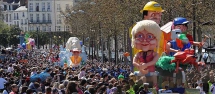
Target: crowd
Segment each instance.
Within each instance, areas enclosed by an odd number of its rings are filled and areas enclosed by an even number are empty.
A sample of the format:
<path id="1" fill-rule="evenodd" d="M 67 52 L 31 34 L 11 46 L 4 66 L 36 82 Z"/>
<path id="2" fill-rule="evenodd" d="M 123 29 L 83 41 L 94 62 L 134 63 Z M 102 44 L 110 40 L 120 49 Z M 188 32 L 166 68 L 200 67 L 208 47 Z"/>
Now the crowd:
<path id="1" fill-rule="evenodd" d="M 145 78 L 141 77 L 136 79 L 133 74 L 130 70 L 130 65 L 107 63 L 109 62 L 103 64 L 95 60 L 92 63 L 92 60 L 88 61 L 86 64 L 81 67 L 71 68 L 64 68 L 56 65 L 50 60 L 50 56 L 55 58 L 59 57 L 57 56 L 58 52 L 52 52 L 51 56 L 49 52 L 40 52 L 38 53 L 34 51 L 25 51 L 25 54 L 10 53 L 6 53 L 4 59 L 0 61 L 0 91 L 3 94 L 149 94 L 155 91 L 149 91 L 150 84 L 144 82 Z M 209 69 L 203 69 L 200 74 L 195 71 L 191 71 L 192 69 L 186 72 L 187 78 L 188 88 L 197 88 L 205 92 L 208 92 L 207 81 L 212 81 L 214 77 L 213 71 L 209 71 Z M 31 76 L 45 71 L 51 75 L 44 80 L 38 79 L 35 81 L 31 81 Z M 29 62 L 20 62 L 21 59 L 27 59 Z M 164 87 L 168 92 L 168 84 Z"/>

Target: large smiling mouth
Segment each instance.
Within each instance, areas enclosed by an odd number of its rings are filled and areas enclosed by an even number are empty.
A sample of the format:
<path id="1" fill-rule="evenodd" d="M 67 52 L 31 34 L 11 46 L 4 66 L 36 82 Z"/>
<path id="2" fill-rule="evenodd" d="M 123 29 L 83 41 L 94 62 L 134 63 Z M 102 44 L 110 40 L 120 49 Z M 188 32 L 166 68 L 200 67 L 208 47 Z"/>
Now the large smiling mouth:
<path id="1" fill-rule="evenodd" d="M 148 46 L 150 44 L 142 44 L 142 46 Z"/>

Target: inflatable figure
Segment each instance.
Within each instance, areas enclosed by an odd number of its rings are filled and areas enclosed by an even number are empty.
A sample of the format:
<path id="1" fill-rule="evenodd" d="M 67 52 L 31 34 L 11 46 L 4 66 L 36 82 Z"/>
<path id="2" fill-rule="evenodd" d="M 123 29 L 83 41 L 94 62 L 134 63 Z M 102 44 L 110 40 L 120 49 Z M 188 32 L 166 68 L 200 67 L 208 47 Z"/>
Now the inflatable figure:
<path id="1" fill-rule="evenodd" d="M 66 45 L 66 49 L 70 51 L 74 49 L 74 48 L 78 48 L 76 49 L 81 50 L 80 40 L 76 37 L 70 37 L 67 41 Z"/>
<path id="2" fill-rule="evenodd" d="M 59 55 L 60 61 L 60 65 L 65 68 L 70 67 L 78 67 L 80 65 L 84 65 L 84 61 L 85 63 L 87 59 L 87 56 L 85 52 L 85 46 L 81 44 L 83 43 L 81 42 L 80 41 L 77 37 L 70 37 L 67 42 L 66 45 L 66 46 L 64 49 L 62 45 L 60 47 L 60 51 Z"/>
<path id="3" fill-rule="evenodd" d="M 181 33 L 185 34 L 185 35 L 188 39 L 190 44 L 195 46 L 202 47 L 202 42 L 195 42 L 193 39 L 192 35 L 186 33 L 189 33 L 187 32 L 188 28 L 189 21 L 185 18 L 183 17 L 178 17 L 173 20 L 173 24 L 172 28 L 173 30 L 176 29 L 180 29 L 181 31 Z M 168 45 L 166 47 L 167 51 L 170 52 L 177 52 L 180 50 L 176 49 L 171 48 L 171 44 L 169 42 Z"/>
<path id="4" fill-rule="evenodd" d="M 161 34 L 159 25 L 155 22 L 151 20 L 142 20 L 144 21 L 137 22 L 137 23 L 132 30 L 131 35 L 132 33 L 132 48 L 136 48 L 137 50 L 141 50 L 134 56 L 133 60 L 133 64 L 136 68 L 137 66 L 138 71 L 135 72 L 136 75 L 143 75 L 141 76 L 147 75 L 152 76 L 153 80 L 153 83 L 156 88 L 157 88 L 157 75 L 155 72 L 155 64 L 157 61 L 159 57 L 159 54 L 153 50 L 159 45 L 160 35 Z"/>
<path id="5" fill-rule="evenodd" d="M 172 56 L 176 53 L 174 52 L 183 51 L 186 49 L 189 49 L 191 46 L 191 44 L 190 44 L 188 39 L 185 34 L 181 34 L 180 35 L 181 31 L 180 29 L 174 29 L 171 34 L 172 38 L 172 42 L 171 40 L 167 45 L 170 47 L 170 51 L 169 55 Z"/>
<path id="6" fill-rule="evenodd" d="M 60 51 L 59 55 L 60 59 L 60 66 L 65 68 L 69 67 L 69 65 L 73 66 L 72 65 L 71 61 L 72 63 L 71 59 L 72 60 L 74 61 L 74 57 L 72 51 L 72 50 L 67 49 L 63 48 L 62 44 L 60 47 Z M 81 50 L 78 50 L 80 54 L 79 56 L 80 56 L 78 60 L 79 63 L 80 61 L 81 65 L 84 65 L 87 60 L 87 55 L 85 51 L 85 47 L 83 44 L 81 49 L 83 50 L 79 51 Z M 80 60 L 81 58 L 81 62 Z"/>
<path id="7" fill-rule="evenodd" d="M 156 22 L 158 24 L 160 24 L 162 12 L 166 11 L 164 10 L 163 10 L 160 4 L 154 1 L 151 1 L 147 2 L 147 3 L 140 12 L 141 14 L 142 12 L 142 20 L 152 20 Z M 164 48 L 164 44 L 163 46 L 164 40 L 163 32 L 161 30 L 157 33 L 161 33 L 160 36 L 160 40 L 158 40 L 159 44 L 157 48 L 153 50 L 156 51 L 159 55 L 160 56 L 161 56 L 165 49 Z M 139 50 L 135 48 L 132 48 L 132 53 L 133 57 L 137 52 L 138 54 Z M 132 29 L 136 24 L 137 23 L 135 23 L 134 25 L 129 28 L 130 33 Z M 137 69 L 138 68 L 134 68 L 135 72 Z M 129 36 L 132 37 L 132 35 Z M 133 71 L 133 68 L 132 69 Z"/>

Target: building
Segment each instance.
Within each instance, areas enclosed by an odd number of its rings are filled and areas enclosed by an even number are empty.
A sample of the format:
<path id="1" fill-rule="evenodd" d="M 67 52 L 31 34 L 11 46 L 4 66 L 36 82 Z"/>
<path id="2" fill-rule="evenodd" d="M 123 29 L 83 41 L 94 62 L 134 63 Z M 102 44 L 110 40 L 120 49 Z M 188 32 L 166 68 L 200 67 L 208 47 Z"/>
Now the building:
<path id="1" fill-rule="evenodd" d="M 2 7 L 3 11 L 3 16 L 4 14 L 3 20 L 6 24 L 10 26 L 15 25 L 19 27 L 24 31 L 43 31 L 47 32 L 64 31 L 70 31 L 69 28 L 69 26 L 67 26 L 63 23 L 63 19 L 61 15 L 61 11 L 63 11 L 67 9 L 70 9 L 73 5 L 73 1 L 71 0 L 28 0 L 0 0 L 0 7 Z"/>
<path id="2" fill-rule="evenodd" d="M 69 27 L 62 23 L 63 19 L 62 21 L 61 11 L 66 10 L 64 9 L 69 9 L 73 4 L 74 3 L 70 0 L 28 0 L 28 16 L 29 24 L 28 22 L 29 31 L 43 31 L 47 32 L 64 31 L 69 31 Z"/>
<path id="3" fill-rule="evenodd" d="M 1 6 L 3 6 L 3 11 L 2 12 L 4 16 L 3 20 L 6 24 L 10 26 L 15 25 L 13 22 L 15 21 L 13 21 L 14 19 L 14 13 L 13 13 L 19 6 L 19 2 L 5 2 L 5 0 L 4 0 L 1 2 Z"/>
<path id="4" fill-rule="evenodd" d="M 1 0 L 0 2 L 2 10 L 3 16 L 4 14 L 3 20 L 6 24 L 10 26 L 14 25 L 18 27 L 24 31 L 28 31 L 27 18 L 27 10 L 26 6 L 20 6 L 20 1 L 24 2 L 24 0 Z M 25 5 L 24 3 L 21 5 Z"/>
<path id="5" fill-rule="evenodd" d="M 22 30 L 24 31 L 28 31 L 28 21 L 27 14 L 27 10 L 26 6 L 20 6 L 20 7 L 16 9 L 13 13 L 13 24 L 17 26 Z"/>

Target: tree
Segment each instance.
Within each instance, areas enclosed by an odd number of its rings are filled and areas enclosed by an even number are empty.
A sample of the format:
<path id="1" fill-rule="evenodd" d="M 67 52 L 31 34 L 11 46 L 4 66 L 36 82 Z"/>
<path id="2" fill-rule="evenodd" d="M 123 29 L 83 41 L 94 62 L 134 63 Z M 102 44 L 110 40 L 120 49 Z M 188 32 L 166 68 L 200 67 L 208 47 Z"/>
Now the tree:
<path id="1" fill-rule="evenodd" d="M 13 26 L 12 26 L 9 31 L 8 33 L 7 31 L 8 37 L 7 38 L 9 46 L 10 45 L 15 45 L 19 44 L 19 40 L 18 36 L 22 30 L 20 28 Z"/>
<path id="2" fill-rule="evenodd" d="M 80 13 L 76 13 L 74 18 L 74 15 L 69 15 L 65 18 L 70 26 L 74 28 L 71 30 L 73 30 L 77 31 L 77 27 L 81 28 L 80 32 L 75 32 L 77 33 L 71 32 L 75 35 L 79 35 L 83 34 L 87 37 L 89 37 L 93 40 L 99 40 L 101 34 L 103 39 L 108 41 L 107 45 L 111 45 L 110 44 L 109 40 L 115 38 L 115 41 L 118 43 L 120 37 L 124 36 L 124 41 L 123 46 L 127 46 L 123 49 L 127 49 L 131 45 L 128 45 L 128 41 L 125 40 L 125 39 L 129 37 L 125 35 L 128 34 L 128 28 L 133 24 L 138 21 L 142 20 L 142 15 L 140 11 L 148 1 L 149 0 L 89 0 L 86 2 L 81 2 L 75 6 L 70 9 L 71 10 L 64 11 L 65 14 L 70 14 L 74 11 L 83 10 L 85 15 L 83 15 Z M 165 12 L 163 13 L 161 25 L 162 26 L 168 22 L 173 20 L 176 17 L 183 17 L 187 18 L 190 22 L 189 27 L 190 34 L 191 34 L 196 31 L 196 41 L 201 41 L 201 35 L 206 33 L 211 34 L 215 34 L 212 31 L 214 27 L 215 29 L 214 25 L 206 26 L 202 26 L 202 23 L 206 22 L 210 20 L 214 23 L 214 18 L 215 14 L 213 10 L 215 2 L 214 0 L 157 0 L 156 2 L 160 3 Z M 206 32 L 206 31 L 210 31 L 211 32 Z M 93 6 L 92 2 L 94 2 Z M 79 22 L 79 24 L 75 23 Z M 112 48 L 108 48 L 109 50 Z M 78 21 L 77 20 L 78 17 Z"/>
<path id="3" fill-rule="evenodd" d="M 28 33 L 29 33 L 31 39 L 32 37 L 35 41 L 35 45 L 37 45 L 37 37 L 38 39 L 39 46 L 44 46 L 45 44 L 49 44 L 50 40 L 49 42 L 50 34 L 47 32 L 41 32 L 34 31 L 30 32 L 25 32 Z M 38 38 L 37 36 L 38 33 Z"/>

